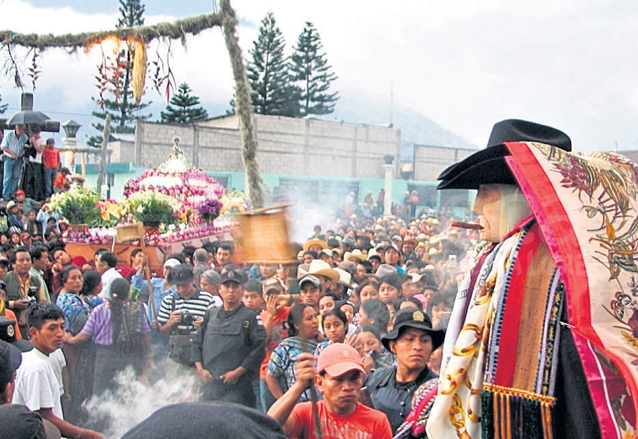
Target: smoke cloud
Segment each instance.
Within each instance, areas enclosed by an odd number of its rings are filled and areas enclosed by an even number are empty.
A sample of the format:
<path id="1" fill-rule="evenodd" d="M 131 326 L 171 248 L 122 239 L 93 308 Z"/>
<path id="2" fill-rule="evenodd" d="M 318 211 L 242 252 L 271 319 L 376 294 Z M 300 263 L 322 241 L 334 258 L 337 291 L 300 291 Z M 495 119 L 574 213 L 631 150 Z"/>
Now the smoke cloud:
<path id="1" fill-rule="evenodd" d="M 133 427 L 147 418 L 157 410 L 165 406 L 178 403 L 199 401 L 199 381 L 194 377 L 176 377 L 172 376 L 168 379 L 164 378 L 149 386 L 138 381 L 132 368 L 130 366 L 115 377 L 116 384 L 116 391 L 107 391 L 100 395 L 94 396 L 85 403 L 85 407 L 90 415 L 89 423 L 96 426 L 110 439 L 117 439 Z"/>

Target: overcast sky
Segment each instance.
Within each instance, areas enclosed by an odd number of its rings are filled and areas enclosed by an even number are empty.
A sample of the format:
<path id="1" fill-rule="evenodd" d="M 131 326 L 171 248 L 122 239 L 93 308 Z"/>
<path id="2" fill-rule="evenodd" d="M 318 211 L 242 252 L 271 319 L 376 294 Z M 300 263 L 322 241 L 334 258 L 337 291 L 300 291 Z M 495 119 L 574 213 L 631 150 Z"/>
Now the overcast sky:
<path id="1" fill-rule="evenodd" d="M 638 2 L 632 0 L 528 1 L 483 0 L 406 0 L 395 2 L 372 0 L 333 0 L 311 1 L 289 0 L 230 0 L 241 21 L 238 35 L 245 54 L 255 38 L 261 20 L 268 11 L 273 11 L 290 49 L 294 44 L 306 21 L 312 21 L 320 34 L 330 62 L 339 78 L 335 85 L 343 99 L 384 101 L 389 103 L 392 89 L 394 104 L 420 112 L 447 129 L 483 147 L 495 122 L 507 118 L 521 118 L 552 125 L 571 136 L 575 150 L 611 150 L 617 142 L 619 150 L 638 150 L 638 96 L 636 84 L 638 77 Z M 118 0 L 0 0 L 0 28 L 21 32 L 64 33 L 111 29 L 117 21 Z M 55 49 L 43 54 L 42 71 L 36 90 L 36 107 L 63 121 L 70 117 L 88 125 L 91 97 L 96 95 L 94 75 L 101 54 L 96 50 L 68 55 Z M 188 40 L 187 51 L 174 42 L 172 65 L 178 82 L 186 81 L 205 102 L 227 103 L 232 96 L 232 79 L 228 56 L 219 29 L 212 29 Z M 146 4 L 146 24 L 212 12 L 214 0 L 147 0 Z M 19 94 L 9 78 L 0 78 L 0 94 L 15 110 Z M 147 95 L 160 109 L 163 98 L 150 90 Z M 84 134 L 94 134 L 88 127 Z"/>

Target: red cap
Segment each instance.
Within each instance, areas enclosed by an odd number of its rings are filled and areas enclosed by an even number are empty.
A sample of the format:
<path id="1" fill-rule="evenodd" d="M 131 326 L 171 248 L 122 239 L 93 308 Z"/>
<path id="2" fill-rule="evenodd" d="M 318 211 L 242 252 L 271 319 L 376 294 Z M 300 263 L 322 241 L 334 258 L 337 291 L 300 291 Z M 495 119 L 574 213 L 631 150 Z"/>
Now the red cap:
<path id="1" fill-rule="evenodd" d="M 352 346 L 341 343 L 334 343 L 325 348 L 320 354 L 317 361 L 317 372 L 320 373 L 325 370 L 330 376 L 335 377 L 342 375 L 352 370 L 357 370 L 364 374 L 366 373 L 360 355 Z"/>
<path id="2" fill-rule="evenodd" d="M 19 189 L 17 191 L 16 189 L 15 196 L 21 195 L 25 195 L 25 192 L 23 190 Z"/>

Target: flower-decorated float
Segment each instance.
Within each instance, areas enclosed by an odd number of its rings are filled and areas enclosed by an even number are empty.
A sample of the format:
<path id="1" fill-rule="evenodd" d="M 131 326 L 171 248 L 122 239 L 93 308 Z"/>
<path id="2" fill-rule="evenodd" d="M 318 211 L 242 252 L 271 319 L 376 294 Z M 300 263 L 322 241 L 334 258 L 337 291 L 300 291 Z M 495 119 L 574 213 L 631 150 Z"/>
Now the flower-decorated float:
<path id="1" fill-rule="evenodd" d="M 122 201 L 100 200 L 96 191 L 88 187 L 72 187 L 68 192 L 53 195 L 50 206 L 73 224 L 84 224 L 80 227 L 72 226 L 65 236 L 69 253 L 76 255 L 81 255 L 90 260 L 97 248 L 112 248 L 118 257 L 118 264 L 129 265 L 130 253 L 141 246 L 145 246 L 151 270 L 160 271 L 165 258 L 188 246 L 201 247 L 204 242 L 233 239 L 231 234 L 238 226 L 232 219 L 232 215 L 246 210 L 248 203 L 246 196 L 237 190 L 227 194 L 224 187 L 204 171 L 189 167 L 186 158 L 178 147 L 178 139 L 174 139 L 173 153 L 158 167 L 146 171 L 136 178 L 128 181 L 124 189 Z"/>

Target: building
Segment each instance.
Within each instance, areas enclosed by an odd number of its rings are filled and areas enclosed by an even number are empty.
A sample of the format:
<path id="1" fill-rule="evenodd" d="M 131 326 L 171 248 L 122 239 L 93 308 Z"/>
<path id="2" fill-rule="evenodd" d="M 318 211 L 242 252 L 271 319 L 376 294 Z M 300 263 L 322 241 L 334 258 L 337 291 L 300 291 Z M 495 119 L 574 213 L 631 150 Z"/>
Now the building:
<path id="1" fill-rule="evenodd" d="M 453 206 L 466 209 L 470 198 L 468 191 L 441 194 L 435 190 L 437 174 L 448 166 L 476 150 L 424 145 L 407 144 L 411 154 L 406 154 L 406 142 L 402 143 L 400 130 L 392 127 L 350 123 L 312 118 L 293 118 L 255 114 L 252 118 L 258 144 L 257 158 L 261 176 L 273 196 L 279 191 L 292 192 L 310 202 L 323 202 L 327 199 L 337 203 L 352 191 L 360 203 L 368 192 L 372 192 L 375 200 L 378 193 L 384 186 L 384 157 L 388 155 L 400 158 L 394 161 L 392 201 L 402 203 L 406 191 L 417 190 L 423 207 Z M 228 188 L 245 189 L 245 176 L 241 150 L 241 136 L 238 116 L 228 115 L 191 124 L 178 125 L 138 121 L 134 141 L 111 142 L 111 163 L 128 163 L 126 178 L 132 173 L 156 166 L 171 153 L 174 138 L 178 138 L 179 146 L 194 166 L 205 170 Z M 114 184 L 116 188 L 123 185 L 117 174 Z"/>

